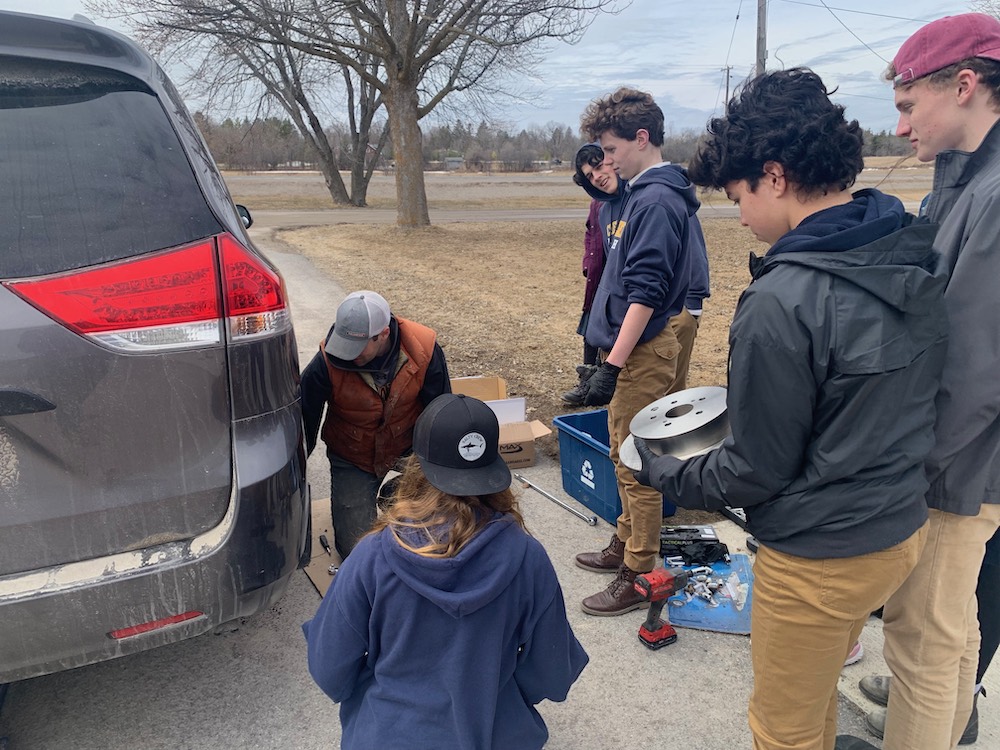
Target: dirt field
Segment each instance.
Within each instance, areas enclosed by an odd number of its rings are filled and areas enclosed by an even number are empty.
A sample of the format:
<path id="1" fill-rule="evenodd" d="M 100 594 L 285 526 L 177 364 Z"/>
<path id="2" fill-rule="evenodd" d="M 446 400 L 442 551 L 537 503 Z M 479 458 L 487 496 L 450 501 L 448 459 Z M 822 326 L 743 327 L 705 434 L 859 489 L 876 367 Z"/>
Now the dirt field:
<path id="1" fill-rule="evenodd" d="M 431 207 L 524 208 L 580 207 L 580 221 L 535 221 L 492 223 L 449 223 L 418 230 L 361 224 L 283 230 L 278 236 L 348 289 L 370 288 L 383 293 L 398 314 L 425 323 L 437 331 L 453 376 L 486 374 L 503 376 L 508 384 L 509 395 L 526 397 L 530 416 L 551 425 L 552 418 L 568 411 L 558 396 L 575 384 L 575 367 L 582 359 L 582 340 L 575 332 L 581 308 L 584 280 L 581 273 L 582 238 L 589 199 L 564 173 L 529 175 L 427 175 L 428 196 Z M 704 210 L 703 222 L 710 259 L 712 297 L 706 303 L 691 365 L 689 385 L 726 385 L 727 330 L 739 295 L 748 283 L 747 256 L 767 250 L 734 218 L 710 218 L 711 210 Z M 234 198 L 252 208 L 299 208 L 322 205 L 323 185 L 318 176 L 294 175 L 274 177 L 227 175 Z M 884 164 L 863 173 L 859 186 L 870 186 L 884 180 L 882 187 L 909 202 L 917 201 L 931 188 L 931 168 L 896 169 L 888 180 Z M 371 188 L 372 205 L 393 205 L 391 178 L 379 176 Z M 540 441 L 540 448 L 552 456 L 557 454 L 556 434 Z"/>

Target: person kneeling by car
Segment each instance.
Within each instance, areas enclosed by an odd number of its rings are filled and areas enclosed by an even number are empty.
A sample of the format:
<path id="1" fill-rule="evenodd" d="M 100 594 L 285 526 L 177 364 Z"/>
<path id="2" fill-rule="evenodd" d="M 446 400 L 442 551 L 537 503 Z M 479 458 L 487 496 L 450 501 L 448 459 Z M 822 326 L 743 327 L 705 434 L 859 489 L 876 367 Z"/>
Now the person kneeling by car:
<path id="1" fill-rule="evenodd" d="M 338 308 L 336 321 L 319 350 L 302 373 L 301 392 L 307 454 L 314 449 L 324 408 L 327 414 L 322 429 L 331 471 L 331 511 L 337 552 L 343 560 L 376 519 L 378 488 L 389 471 L 411 450 L 414 424 L 426 405 L 440 395 L 452 392 L 444 353 L 437 341 L 435 332 L 426 326 L 392 315 L 384 297 L 368 289 L 349 294 Z"/>

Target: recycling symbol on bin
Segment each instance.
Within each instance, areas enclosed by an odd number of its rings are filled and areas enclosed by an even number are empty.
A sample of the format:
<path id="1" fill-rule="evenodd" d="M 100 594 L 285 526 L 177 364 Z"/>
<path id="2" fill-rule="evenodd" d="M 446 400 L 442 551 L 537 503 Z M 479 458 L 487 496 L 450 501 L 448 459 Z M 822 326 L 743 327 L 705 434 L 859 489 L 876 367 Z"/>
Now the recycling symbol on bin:
<path id="1" fill-rule="evenodd" d="M 594 469 L 589 459 L 585 459 L 581 468 L 581 472 L 580 481 L 584 484 L 592 489 L 595 489 L 595 474 Z"/>

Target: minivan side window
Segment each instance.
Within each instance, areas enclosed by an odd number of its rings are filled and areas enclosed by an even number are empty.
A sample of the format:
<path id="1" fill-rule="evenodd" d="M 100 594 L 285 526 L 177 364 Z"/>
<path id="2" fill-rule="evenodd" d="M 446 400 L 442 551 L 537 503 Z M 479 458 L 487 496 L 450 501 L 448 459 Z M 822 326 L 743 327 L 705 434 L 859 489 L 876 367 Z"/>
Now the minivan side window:
<path id="1" fill-rule="evenodd" d="M 157 97 L 138 80 L 117 72 L 82 65 L 0 56 L 0 278 L 23 278 L 84 267 L 182 245 L 223 231 L 205 200 L 180 143 Z"/>

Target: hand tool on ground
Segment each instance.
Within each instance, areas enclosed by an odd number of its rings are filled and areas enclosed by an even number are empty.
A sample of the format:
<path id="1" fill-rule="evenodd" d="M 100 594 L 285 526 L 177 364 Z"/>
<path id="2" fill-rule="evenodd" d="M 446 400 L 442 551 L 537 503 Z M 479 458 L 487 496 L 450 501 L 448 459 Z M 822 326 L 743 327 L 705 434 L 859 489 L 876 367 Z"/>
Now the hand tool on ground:
<path id="1" fill-rule="evenodd" d="M 320 544 L 324 550 L 328 555 L 332 556 L 332 549 L 330 544 L 325 534 L 319 534 L 319 540 Z"/>
<path id="2" fill-rule="evenodd" d="M 659 568 L 637 576 L 634 583 L 634 590 L 651 603 L 646 620 L 639 630 L 638 635 L 639 640 L 650 649 L 656 650 L 676 641 L 677 635 L 672 625 L 660 616 L 669 597 L 681 590 L 687 585 L 690 576 L 689 572 L 679 568 Z"/>
<path id="3" fill-rule="evenodd" d="M 582 513 L 541 488 L 517 472 L 512 472 L 513 477 L 525 487 L 532 489 L 576 516 L 585 521 L 592 526 L 597 526 L 597 517 L 592 515 L 588 516 Z"/>

